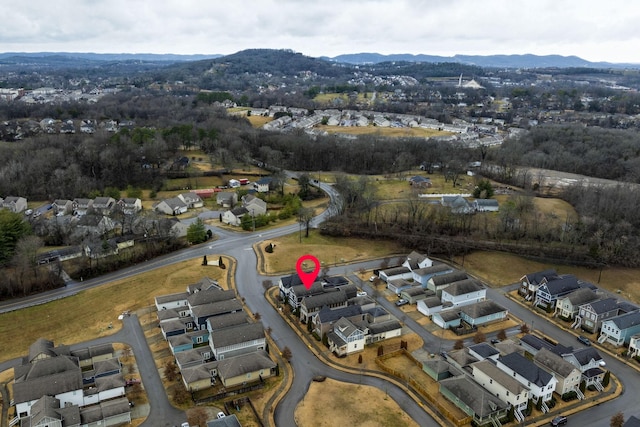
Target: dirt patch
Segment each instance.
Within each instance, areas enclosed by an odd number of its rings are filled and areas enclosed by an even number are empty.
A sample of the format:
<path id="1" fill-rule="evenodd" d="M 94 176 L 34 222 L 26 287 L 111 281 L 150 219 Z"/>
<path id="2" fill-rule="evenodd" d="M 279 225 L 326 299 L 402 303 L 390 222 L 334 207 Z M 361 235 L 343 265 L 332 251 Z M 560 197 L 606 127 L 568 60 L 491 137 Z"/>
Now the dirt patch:
<path id="1" fill-rule="evenodd" d="M 306 395 L 295 411 L 296 424 L 301 427 L 322 427 L 343 426 L 378 427 L 409 427 L 418 426 L 385 392 L 370 386 L 343 383 L 328 378 L 323 382 L 312 382 Z"/>

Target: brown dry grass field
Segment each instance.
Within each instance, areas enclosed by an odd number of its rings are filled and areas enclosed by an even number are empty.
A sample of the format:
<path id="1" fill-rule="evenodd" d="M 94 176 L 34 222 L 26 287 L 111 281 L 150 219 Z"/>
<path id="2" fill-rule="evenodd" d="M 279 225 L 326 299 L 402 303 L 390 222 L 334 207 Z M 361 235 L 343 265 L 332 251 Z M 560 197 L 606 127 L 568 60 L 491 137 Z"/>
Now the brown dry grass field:
<path id="1" fill-rule="evenodd" d="M 314 128 L 333 134 L 367 135 L 372 135 L 397 138 L 406 137 L 420 137 L 429 138 L 439 136 L 450 135 L 451 133 L 437 130 L 422 128 L 398 127 L 359 126 L 339 126 L 319 125 Z"/>
<path id="2" fill-rule="evenodd" d="M 353 238 L 340 239 L 322 235 L 316 230 L 310 230 L 309 238 L 304 238 L 304 230 L 300 233 L 295 233 L 275 239 L 267 240 L 258 245 L 264 254 L 265 262 L 265 273 L 270 274 L 284 273 L 295 269 L 297 259 L 301 256 L 307 254 L 312 254 L 320 261 L 322 266 L 331 266 L 337 263 L 354 262 L 396 254 L 404 253 L 405 249 L 400 245 L 394 242 L 380 241 L 373 243 L 369 240 Z M 263 251 L 263 248 L 270 243 L 275 244 L 274 252 L 270 254 Z"/>
<path id="3" fill-rule="evenodd" d="M 99 287 L 81 292 L 73 296 L 45 304 L 7 313 L 0 314 L 0 336 L 11 337 L 11 345 L 0 346 L 0 360 L 5 360 L 26 354 L 30 345 L 37 339 L 41 337 L 52 340 L 58 345 L 77 343 L 116 332 L 121 326 L 117 318 L 119 314 L 126 310 L 136 310 L 153 304 L 155 295 L 159 295 L 184 291 L 187 285 L 198 281 L 206 276 L 217 280 L 226 287 L 228 269 L 224 270 L 211 266 L 205 267 L 201 266 L 201 259 L 193 259 L 134 276 L 124 280 L 115 281 Z M 229 265 L 231 260 L 227 259 L 225 263 Z"/>
<path id="4" fill-rule="evenodd" d="M 296 424 L 301 427 L 332 427 L 338 425 L 368 427 L 409 427 L 418 426 L 385 392 L 374 387 L 362 385 L 342 383 L 331 379 L 327 379 L 322 382 L 312 382 L 306 395 L 295 411 Z M 354 396 L 362 396 L 362 398 L 354 398 Z"/>

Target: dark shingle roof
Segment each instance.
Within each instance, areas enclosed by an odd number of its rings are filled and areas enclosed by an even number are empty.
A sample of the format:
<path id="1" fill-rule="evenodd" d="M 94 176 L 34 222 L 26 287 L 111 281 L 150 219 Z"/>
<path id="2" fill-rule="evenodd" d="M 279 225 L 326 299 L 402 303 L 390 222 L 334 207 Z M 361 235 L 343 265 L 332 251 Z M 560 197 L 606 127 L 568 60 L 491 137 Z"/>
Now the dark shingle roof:
<path id="1" fill-rule="evenodd" d="M 550 278 L 557 277 L 557 273 L 555 269 L 550 269 L 524 275 L 529 283 L 537 285 L 545 279 L 549 280 Z"/>
<path id="2" fill-rule="evenodd" d="M 453 395 L 474 411 L 474 413 L 481 417 L 485 417 L 499 410 L 503 410 L 507 408 L 507 404 L 487 392 L 479 385 L 465 376 L 462 376 L 445 379 L 440 381 L 441 387 L 446 389 Z"/>
<path id="3" fill-rule="evenodd" d="M 617 300 L 614 298 L 606 298 L 601 300 L 590 303 L 590 305 L 596 314 L 600 314 L 615 310 L 618 306 Z"/>
<path id="4" fill-rule="evenodd" d="M 501 306 L 495 302 L 491 300 L 486 300 L 473 304 L 467 305 L 460 308 L 460 311 L 468 316 L 473 319 L 476 319 L 490 315 L 506 311 L 507 309 Z"/>
<path id="5" fill-rule="evenodd" d="M 436 287 L 467 279 L 468 277 L 466 272 L 458 270 L 452 271 L 454 272 L 439 275 L 432 277 L 430 280 Z"/>
<path id="6" fill-rule="evenodd" d="M 534 357 L 534 363 L 555 373 L 556 373 L 565 378 L 571 374 L 576 368 L 573 364 L 565 360 L 560 356 L 546 349 L 541 349 Z"/>
<path id="7" fill-rule="evenodd" d="M 360 306 L 353 305 L 350 306 L 334 309 L 333 310 L 328 307 L 324 307 L 318 312 L 319 320 L 322 323 L 332 322 L 337 320 L 343 317 L 347 318 L 358 315 L 362 313 Z"/>
<path id="8" fill-rule="evenodd" d="M 640 324 L 640 314 L 639 310 L 634 312 L 628 313 L 606 320 L 613 322 L 620 330 L 624 330 Z"/>
<path id="9" fill-rule="evenodd" d="M 469 350 L 474 352 L 486 359 L 499 354 L 499 351 L 487 343 L 480 343 L 469 346 Z"/>
<path id="10" fill-rule="evenodd" d="M 237 325 L 213 331 L 210 337 L 213 347 L 218 349 L 232 345 L 260 339 L 264 339 L 265 335 L 262 323 L 258 322 Z"/>
<path id="11" fill-rule="evenodd" d="M 192 308 L 192 314 L 195 319 L 201 319 L 213 316 L 229 313 L 235 312 L 243 310 L 242 303 L 237 300 L 233 299 L 231 300 L 226 300 L 197 306 Z"/>
<path id="12" fill-rule="evenodd" d="M 308 296 L 303 298 L 300 304 L 304 306 L 309 310 L 328 305 L 343 303 L 346 303 L 347 299 L 346 293 L 342 289 L 338 289 L 332 292 L 326 292 L 321 294 Z"/>
<path id="13" fill-rule="evenodd" d="M 75 390 L 82 390 L 83 387 L 81 370 L 78 364 L 77 358 L 69 356 L 59 356 L 40 360 L 36 363 L 21 366 L 14 368 L 14 375 L 15 379 L 14 390 L 14 399 L 16 403 L 21 403 L 39 399 L 43 395 L 54 395 Z"/>
<path id="14" fill-rule="evenodd" d="M 264 369 L 270 369 L 275 368 L 276 363 L 272 361 L 264 350 L 260 350 L 250 353 L 221 360 L 218 363 L 218 372 L 221 378 L 231 378 Z"/>
<path id="15" fill-rule="evenodd" d="M 545 371 L 523 356 L 518 353 L 513 353 L 500 357 L 498 360 L 506 366 L 526 379 L 530 382 L 540 387 L 547 385 L 552 380 L 552 375 Z"/>
<path id="16" fill-rule="evenodd" d="M 247 323 L 249 319 L 245 311 L 238 311 L 237 312 L 225 314 L 208 318 L 207 320 L 208 328 L 211 330 L 215 330 L 237 325 Z"/>
<path id="17" fill-rule="evenodd" d="M 457 296 L 479 291 L 483 289 L 483 288 L 479 281 L 475 279 L 468 278 L 463 280 L 454 282 L 449 285 L 443 292 L 445 292 L 453 296 Z"/>
<path id="18" fill-rule="evenodd" d="M 230 300 L 236 298 L 235 292 L 231 290 L 222 290 L 214 288 L 204 290 L 193 293 L 192 295 L 188 296 L 187 300 L 190 306 L 194 307 L 195 306 L 222 301 Z"/>

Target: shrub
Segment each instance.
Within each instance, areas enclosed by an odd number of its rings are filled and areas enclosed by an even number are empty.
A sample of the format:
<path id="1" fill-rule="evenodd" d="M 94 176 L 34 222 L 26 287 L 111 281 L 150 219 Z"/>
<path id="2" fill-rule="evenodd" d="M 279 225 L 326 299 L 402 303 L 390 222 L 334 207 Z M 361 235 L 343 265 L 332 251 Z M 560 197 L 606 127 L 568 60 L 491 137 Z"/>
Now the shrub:
<path id="1" fill-rule="evenodd" d="M 561 399 L 566 402 L 577 399 L 577 393 L 574 391 L 570 391 L 566 393 L 564 393 L 561 397 Z"/>

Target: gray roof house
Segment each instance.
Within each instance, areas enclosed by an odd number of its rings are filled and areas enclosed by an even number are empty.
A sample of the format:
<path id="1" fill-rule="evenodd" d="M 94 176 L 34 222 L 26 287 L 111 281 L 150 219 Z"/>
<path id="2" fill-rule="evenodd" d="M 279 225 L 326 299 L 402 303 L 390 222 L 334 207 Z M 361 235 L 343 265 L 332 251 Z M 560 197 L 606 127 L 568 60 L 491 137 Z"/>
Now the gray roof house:
<path id="1" fill-rule="evenodd" d="M 7 196 L 4 200 L 0 199 L 1 204 L 0 207 L 10 210 L 11 212 L 18 213 L 25 211 L 27 208 L 27 199 L 23 197 L 13 196 Z"/>
<path id="2" fill-rule="evenodd" d="M 506 417 L 508 410 L 507 404 L 488 392 L 475 382 L 463 375 L 455 377 L 444 379 L 439 382 L 440 386 L 440 393 L 467 414 L 472 416 L 477 425 L 485 425 L 493 422 L 493 425 L 499 425 L 495 421 Z"/>
<path id="3" fill-rule="evenodd" d="M 271 360 L 266 351 L 260 349 L 256 351 L 224 359 L 218 362 L 218 376 L 225 387 L 229 387 L 250 382 L 260 381 L 265 378 L 275 375 L 277 364 Z"/>
<path id="4" fill-rule="evenodd" d="M 543 402 L 548 402 L 551 398 L 557 382 L 555 377 L 526 358 L 518 353 L 511 353 L 497 359 L 497 367 L 513 377 L 531 391 L 531 397 L 536 401 L 541 398 Z"/>
<path id="5" fill-rule="evenodd" d="M 557 299 L 555 312 L 560 316 L 566 319 L 573 319 L 578 313 L 581 305 L 596 301 L 599 297 L 595 291 L 589 288 L 580 288 L 564 296 Z"/>
<path id="6" fill-rule="evenodd" d="M 236 192 L 220 192 L 216 194 L 216 203 L 221 206 L 227 208 L 233 208 L 238 202 L 238 196 Z"/>
<path id="7" fill-rule="evenodd" d="M 480 302 L 460 307 L 460 318 L 470 324 L 475 326 L 503 320 L 508 316 L 508 310 L 492 300 L 485 300 Z"/>
<path id="8" fill-rule="evenodd" d="M 320 294 L 307 296 L 303 298 L 300 304 L 300 320 L 305 323 L 311 320 L 311 316 L 320 311 L 321 308 L 326 306 L 332 309 L 346 307 L 347 305 L 347 296 L 344 290 L 340 289 L 337 289 Z"/>
<path id="9" fill-rule="evenodd" d="M 640 333 L 640 311 L 629 312 L 603 321 L 600 334 L 598 338 L 598 342 L 602 343 L 606 341 L 616 346 L 620 346 L 624 344 L 629 344 L 631 337 L 635 334 Z"/>
<path id="10" fill-rule="evenodd" d="M 235 325 L 225 328 L 212 331 L 209 341 L 214 357 L 219 361 L 229 357 L 232 357 L 260 350 L 265 350 L 266 346 L 265 335 L 263 326 L 260 322 Z"/>
<path id="11" fill-rule="evenodd" d="M 242 206 L 246 208 L 251 216 L 264 215 L 267 211 L 267 203 L 263 200 L 251 194 L 248 194 L 242 197 Z"/>
<path id="12" fill-rule="evenodd" d="M 96 197 L 93 201 L 92 208 L 93 212 L 101 215 L 109 215 L 115 206 L 116 202 L 114 198 L 108 197 Z"/>
<path id="13" fill-rule="evenodd" d="M 534 363 L 543 369 L 555 376 L 557 380 L 555 391 L 560 395 L 573 391 L 575 391 L 579 398 L 583 400 L 584 396 L 579 388 L 582 377 L 581 371 L 575 366 L 558 355 L 544 348 L 534 355 Z"/>
<path id="14" fill-rule="evenodd" d="M 168 215 L 179 215 L 185 213 L 188 209 L 188 205 L 184 201 L 184 200 L 178 197 L 174 197 L 160 201 L 154 207 L 154 209 L 159 212 Z"/>
<path id="15" fill-rule="evenodd" d="M 529 390 L 514 378 L 498 368 L 494 363 L 488 360 L 483 360 L 471 364 L 472 374 L 475 381 L 492 394 L 502 401 L 511 405 L 519 411 L 526 408 L 529 397 Z"/>

